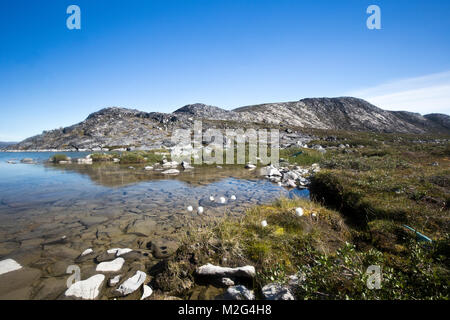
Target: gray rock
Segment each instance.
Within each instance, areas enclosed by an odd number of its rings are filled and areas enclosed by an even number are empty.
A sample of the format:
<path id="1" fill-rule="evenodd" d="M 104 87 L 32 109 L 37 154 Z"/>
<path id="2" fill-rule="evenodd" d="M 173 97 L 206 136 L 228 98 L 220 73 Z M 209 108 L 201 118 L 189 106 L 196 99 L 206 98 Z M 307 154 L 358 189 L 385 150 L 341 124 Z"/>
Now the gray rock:
<path id="1" fill-rule="evenodd" d="M 279 284 L 273 283 L 266 285 L 262 288 L 262 293 L 266 300 L 295 300 L 294 297 L 287 286 L 283 286 Z"/>
<path id="2" fill-rule="evenodd" d="M 255 296 L 253 292 L 242 285 L 236 285 L 238 286 L 233 286 L 228 288 L 226 292 L 225 297 L 226 299 L 235 300 L 255 300 Z"/>

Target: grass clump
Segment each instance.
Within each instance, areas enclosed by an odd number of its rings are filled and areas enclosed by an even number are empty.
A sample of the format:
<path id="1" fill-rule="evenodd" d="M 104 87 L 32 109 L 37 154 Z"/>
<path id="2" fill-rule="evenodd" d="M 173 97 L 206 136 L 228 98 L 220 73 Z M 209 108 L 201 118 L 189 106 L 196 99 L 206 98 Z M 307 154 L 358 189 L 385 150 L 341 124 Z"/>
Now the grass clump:
<path id="1" fill-rule="evenodd" d="M 68 159 L 69 159 L 67 155 L 63 154 L 56 154 L 50 158 L 51 162 L 55 163 L 59 163 L 61 161 L 68 161 Z"/>
<path id="2" fill-rule="evenodd" d="M 290 163 L 299 165 L 304 166 L 309 166 L 322 160 L 324 156 L 320 152 L 316 150 L 300 148 L 289 148 L 280 150 L 280 157 L 285 159 Z"/>

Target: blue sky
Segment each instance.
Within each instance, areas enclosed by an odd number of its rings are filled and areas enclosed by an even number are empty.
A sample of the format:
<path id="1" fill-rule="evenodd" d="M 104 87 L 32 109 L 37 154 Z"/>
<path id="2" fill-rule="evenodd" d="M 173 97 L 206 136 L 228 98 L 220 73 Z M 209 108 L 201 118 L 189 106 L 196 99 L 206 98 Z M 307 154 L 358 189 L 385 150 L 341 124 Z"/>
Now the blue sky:
<path id="1" fill-rule="evenodd" d="M 450 107 L 450 1 L 425 1 L 403 0 L 378 1 L 346 0 L 339 1 L 311 0 L 178 0 L 138 1 L 98 0 L 44 1 L 2 0 L 0 7 L 0 141 L 17 141 L 45 130 L 73 124 L 83 120 L 90 113 L 108 106 L 123 106 L 148 111 L 170 112 L 186 104 L 198 102 L 216 105 L 227 109 L 258 103 L 298 100 L 305 97 L 356 95 L 387 109 L 400 109 L 423 113 L 438 112 L 449 114 Z M 366 26 L 366 7 L 376 3 L 381 9 L 382 30 L 369 30 Z M 81 30 L 68 30 L 66 26 L 66 7 L 76 3 L 81 9 Z"/>

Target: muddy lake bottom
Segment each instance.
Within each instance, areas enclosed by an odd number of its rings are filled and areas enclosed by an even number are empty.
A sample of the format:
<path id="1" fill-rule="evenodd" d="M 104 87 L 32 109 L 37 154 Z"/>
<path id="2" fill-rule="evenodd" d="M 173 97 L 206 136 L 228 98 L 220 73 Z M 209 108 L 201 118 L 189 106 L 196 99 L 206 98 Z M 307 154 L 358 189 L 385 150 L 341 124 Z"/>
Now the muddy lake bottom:
<path id="1" fill-rule="evenodd" d="M 106 281 L 110 276 L 121 274 L 123 279 L 139 270 L 145 271 L 175 251 L 188 227 L 201 227 L 216 218 L 242 215 L 246 209 L 259 204 L 270 203 L 281 196 L 294 197 L 309 197 L 308 190 L 288 190 L 270 182 L 258 175 L 257 170 L 251 171 L 236 167 L 197 167 L 191 171 L 183 171 L 177 176 L 164 175 L 159 171 L 145 171 L 144 166 L 108 164 L 81 165 L 77 164 L 57 165 L 45 163 L 53 153 L 0 153 L 0 260 L 13 259 L 24 268 L 0 275 L 0 299 L 63 299 L 67 280 L 70 275 L 66 273 L 68 265 L 80 266 L 82 280 L 97 274 L 94 258 L 112 248 L 132 248 L 135 254 L 124 256 L 126 262 L 120 272 L 106 276 Z M 95 253 L 88 259 L 77 259 L 83 251 L 91 247 Z M 112 297 L 113 287 L 101 293 L 100 298 Z M 88 153 L 66 153 L 73 158 L 83 158 Z M 22 158 L 32 158 L 36 164 L 19 163 Z M 226 204 L 217 203 L 220 197 L 226 197 Z M 196 213 L 199 206 L 205 208 L 202 214 Z M 192 212 L 187 210 L 188 205 L 194 207 Z M 105 261 L 114 257 L 104 256 Z M 237 200 L 229 199 L 234 194 Z"/>

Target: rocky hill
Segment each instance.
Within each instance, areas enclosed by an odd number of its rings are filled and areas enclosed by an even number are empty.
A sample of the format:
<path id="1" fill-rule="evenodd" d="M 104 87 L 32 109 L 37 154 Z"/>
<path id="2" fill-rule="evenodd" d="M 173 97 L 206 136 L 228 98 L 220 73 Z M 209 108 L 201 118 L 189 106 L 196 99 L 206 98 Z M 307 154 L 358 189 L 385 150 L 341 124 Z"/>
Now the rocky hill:
<path id="1" fill-rule="evenodd" d="M 15 145 L 5 147 L 9 150 L 106 150 L 131 148 L 136 149 L 147 149 L 170 145 L 171 132 L 176 128 L 191 128 L 195 119 L 211 120 L 203 128 L 210 126 L 212 122 L 216 124 L 222 122 L 229 126 L 231 122 L 236 126 L 248 128 L 255 124 L 278 125 L 295 128 L 302 127 L 307 128 L 330 129 L 380 132 L 411 133 L 422 134 L 428 132 L 450 134 L 450 116 L 442 114 L 423 115 L 408 112 L 383 110 L 363 100 L 349 97 L 339 98 L 319 98 L 305 99 L 293 102 L 272 103 L 242 107 L 229 111 L 217 107 L 200 104 L 187 105 L 172 113 L 144 112 L 138 110 L 115 107 L 103 109 L 88 116 L 84 121 L 69 127 L 46 131 L 39 135 L 27 139 Z"/>

